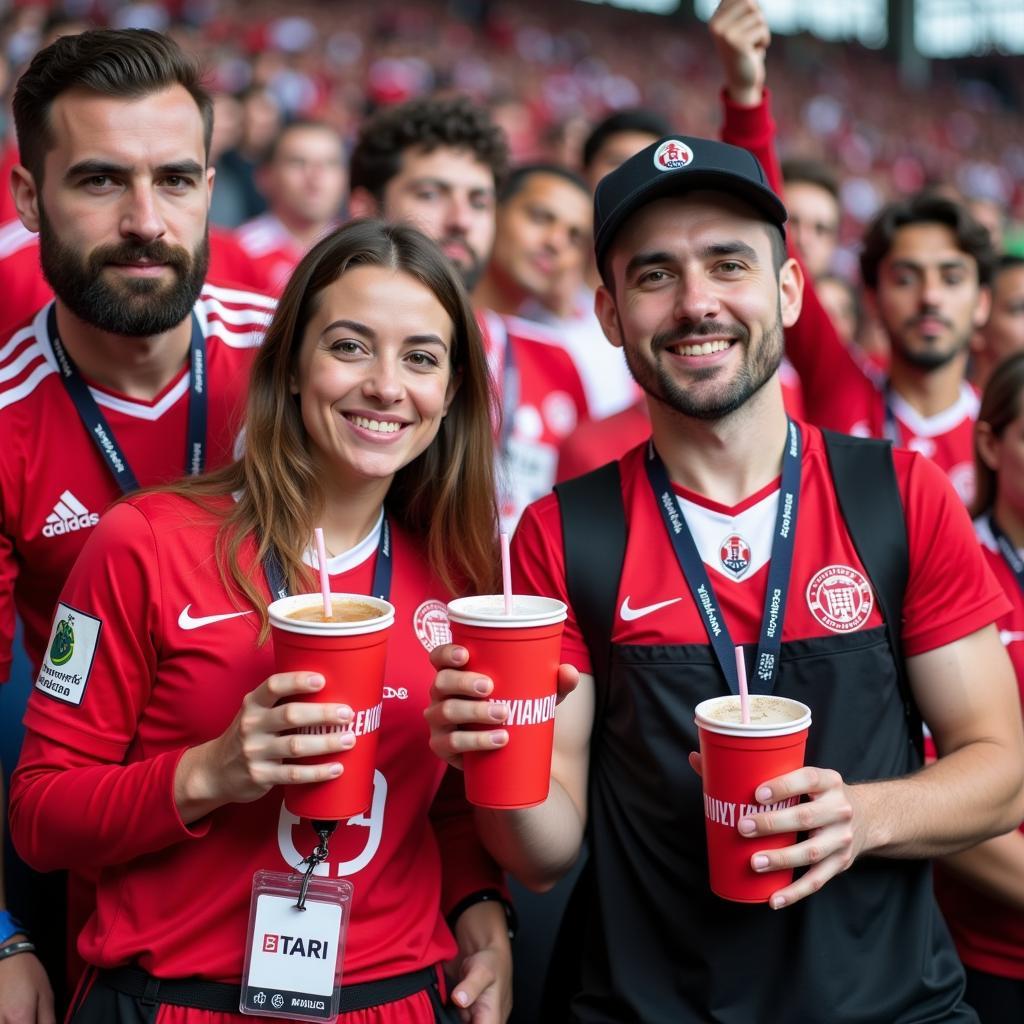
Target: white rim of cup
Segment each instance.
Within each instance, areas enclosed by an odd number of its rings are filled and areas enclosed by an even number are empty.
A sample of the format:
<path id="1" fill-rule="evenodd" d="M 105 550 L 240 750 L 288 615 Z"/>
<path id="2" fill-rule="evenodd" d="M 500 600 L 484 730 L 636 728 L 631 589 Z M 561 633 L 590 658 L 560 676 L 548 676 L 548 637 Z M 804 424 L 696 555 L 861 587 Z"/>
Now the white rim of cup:
<path id="1" fill-rule="evenodd" d="M 710 718 L 707 713 L 711 707 L 727 702 L 738 702 L 738 696 L 731 695 L 716 697 L 700 702 L 695 709 L 695 721 L 698 726 L 706 731 L 722 735 L 745 737 L 772 737 L 789 735 L 805 730 L 811 723 L 811 709 L 806 705 L 792 698 L 771 694 L 766 696 L 798 706 L 803 712 L 799 718 L 786 723 L 761 725 L 756 723 L 745 724 L 739 723 L 729 723 Z M 762 695 L 751 694 L 751 698 Z"/>
<path id="2" fill-rule="evenodd" d="M 447 605 L 449 620 L 456 623 L 494 628 L 517 628 L 553 625 L 564 621 L 567 616 L 567 605 L 556 599 L 532 595 L 513 595 L 513 615 L 506 615 L 503 594 L 471 596 L 455 599 Z"/>
<path id="3" fill-rule="evenodd" d="M 322 607 L 322 596 L 318 593 L 291 595 L 274 601 L 267 607 L 271 624 L 287 632 L 306 635 L 333 636 L 360 635 L 381 631 L 392 625 L 395 617 L 395 608 L 391 603 L 382 599 L 359 594 L 331 593 L 332 600 L 341 599 L 375 606 L 381 614 L 377 618 L 346 622 L 328 622 L 300 621 L 286 617 L 288 613 L 297 609 L 310 606 Z"/>

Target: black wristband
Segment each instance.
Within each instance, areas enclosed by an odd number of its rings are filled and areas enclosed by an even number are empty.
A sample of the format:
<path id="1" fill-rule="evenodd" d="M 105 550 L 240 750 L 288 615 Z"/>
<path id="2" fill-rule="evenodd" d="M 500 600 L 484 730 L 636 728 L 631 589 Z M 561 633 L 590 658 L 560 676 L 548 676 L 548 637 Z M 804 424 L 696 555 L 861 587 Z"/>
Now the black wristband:
<path id="1" fill-rule="evenodd" d="M 497 901 L 502 905 L 505 911 L 509 935 L 510 939 L 514 937 L 518 927 L 518 919 L 514 908 L 502 895 L 497 889 L 486 889 L 474 892 L 461 899 L 448 915 L 446 919 L 450 929 L 454 932 L 456 923 L 461 914 L 470 907 L 480 902 Z"/>
<path id="2" fill-rule="evenodd" d="M 0 948 L 0 961 L 9 957 L 24 953 L 35 952 L 36 948 L 34 944 L 27 940 L 21 940 L 9 944 Z"/>

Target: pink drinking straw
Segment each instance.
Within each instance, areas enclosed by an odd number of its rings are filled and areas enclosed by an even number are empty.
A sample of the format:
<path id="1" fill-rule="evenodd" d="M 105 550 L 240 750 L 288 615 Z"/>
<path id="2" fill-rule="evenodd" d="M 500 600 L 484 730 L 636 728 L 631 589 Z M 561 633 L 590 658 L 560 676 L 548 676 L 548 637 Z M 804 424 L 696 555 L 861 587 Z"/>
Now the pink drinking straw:
<path id="1" fill-rule="evenodd" d="M 737 672 L 738 676 L 741 717 L 741 724 L 750 724 L 750 703 L 744 656 L 742 646 L 736 646 L 735 651 Z"/>
<path id="2" fill-rule="evenodd" d="M 501 553 L 504 606 L 505 614 L 511 616 L 512 612 L 512 593 L 510 559 L 510 544 L 508 532 L 502 532 L 500 536 L 501 542 Z"/>
<path id="3" fill-rule="evenodd" d="M 332 606 L 324 536 L 322 528 L 317 527 L 314 531 L 323 606 L 325 619 L 331 619 L 333 610 Z"/>

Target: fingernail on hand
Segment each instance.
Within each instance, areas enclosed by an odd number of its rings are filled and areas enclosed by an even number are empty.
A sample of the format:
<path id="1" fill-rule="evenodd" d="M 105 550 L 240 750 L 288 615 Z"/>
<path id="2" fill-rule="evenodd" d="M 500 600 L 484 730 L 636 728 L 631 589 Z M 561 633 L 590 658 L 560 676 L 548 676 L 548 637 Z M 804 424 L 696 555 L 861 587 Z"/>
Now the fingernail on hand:
<path id="1" fill-rule="evenodd" d="M 765 786 L 758 789 L 755 793 L 755 799 L 761 804 L 766 804 L 772 800 L 772 791 L 769 787 Z"/>
<path id="2" fill-rule="evenodd" d="M 351 720 L 353 716 L 352 709 L 346 706 L 339 706 L 337 710 L 337 716 L 339 720 L 345 722 Z"/>
<path id="3" fill-rule="evenodd" d="M 767 868 L 769 864 L 769 859 L 766 855 L 760 854 L 754 857 L 752 862 L 755 870 L 763 870 Z"/>
<path id="4" fill-rule="evenodd" d="M 341 765 L 337 763 L 333 763 L 330 767 L 330 771 L 329 773 L 331 777 L 337 777 L 341 775 L 343 769 Z"/>
<path id="5" fill-rule="evenodd" d="M 458 991 L 453 994 L 453 999 L 459 1006 L 465 1007 L 469 1005 L 469 998 L 467 993 L 461 990 Z"/>
<path id="6" fill-rule="evenodd" d="M 314 689 L 321 689 L 325 684 L 325 680 L 323 676 L 315 674 L 312 674 L 307 677 L 307 685 Z"/>
<path id="7" fill-rule="evenodd" d="M 491 685 L 489 681 L 485 679 L 477 679 L 474 684 L 474 691 L 482 695 L 486 695 L 491 689 Z"/>
<path id="8" fill-rule="evenodd" d="M 489 705 L 488 713 L 491 718 L 497 721 L 504 721 L 507 715 L 507 706 L 503 703 L 493 703 Z"/>
<path id="9" fill-rule="evenodd" d="M 746 835 L 750 835 L 754 833 L 756 829 L 756 823 L 750 818 L 742 818 L 738 824 L 738 829 L 741 834 Z"/>
<path id="10" fill-rule="evenodd" d="M 786 905 L 786 901 L 784 897 L 780 896 L 773 896 L 770 901 L 770 906 L 774 909 L 780 909 Z"/>
<path id="11" fill-rule="evenodd" d="M 495 746 L 502 746 L 507 742 L 508 738 L 507 731 L 502 730 L 491 733 L 491 743 Z"/>
<path id="12" fill-rule="evenodd" d="M 455 662 L 461 664 L 465 662 L 468 658 L 468 652 L 465 648 L 459 647 L 453 647 L 451 654 L 451 659 Z"/>

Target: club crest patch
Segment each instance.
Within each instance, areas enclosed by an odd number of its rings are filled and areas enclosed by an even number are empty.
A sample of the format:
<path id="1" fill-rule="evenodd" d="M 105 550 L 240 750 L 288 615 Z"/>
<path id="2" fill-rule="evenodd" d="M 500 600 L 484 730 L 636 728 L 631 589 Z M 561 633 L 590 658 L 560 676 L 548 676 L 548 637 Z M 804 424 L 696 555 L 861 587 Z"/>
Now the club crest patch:
<path id="1" fill-rule="evenodd" d="M 102 625 L 101 620 L 60 602 L 56 610 L 49 640 L 34 688 L 55 699 L 76 706 L 82 703 L 97 647 Z"/>
<path id="2" fill-rule="evenodd" d="M 749 569 L 751 561 L 751 552 L 750 547 L 740 534 L 731 534 L 720 544 L 720 558 L 722 566 L 736 579 L 741 578 Z"/>
<path id="3" fill-rule="evenodd" d="M 663 142 L 654 153 L 653 162 L 658 171 L 670 171 L 682 169 L 691 163 L 694 158 L 693 152 L 685 143 L 674 139 Z"/>
<path id="4" fill-rule="evenodd" d="M 806 594 L 807 605 L 817 621 L 832 632 L 845 633 L 859 629 L 868 619 L 873 608 L 874 598 L 870 584 L 860 572 L 848 566 L 832 565 L 819 571 L 810 581 Z"/>
<path id="5" fill-rule="evenodd" d="M 445 604 L 435 599 L 428 599 L 419 606 L 414 613 L 413 622 L 416 634 L 425 649 L 429 652 L 437 647 L 450 643 L 452 639 L 450 625 Z"/>

